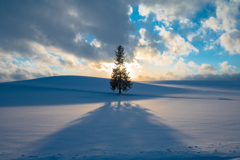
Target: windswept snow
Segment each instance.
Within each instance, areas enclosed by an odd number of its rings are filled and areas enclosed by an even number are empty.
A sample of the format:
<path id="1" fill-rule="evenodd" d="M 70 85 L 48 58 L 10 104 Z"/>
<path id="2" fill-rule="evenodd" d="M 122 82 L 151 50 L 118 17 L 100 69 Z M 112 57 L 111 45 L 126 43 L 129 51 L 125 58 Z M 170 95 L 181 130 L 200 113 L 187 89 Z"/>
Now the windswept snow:
<path id="1" fill-rule="evenodd" d="M 236 159 L 240 158 L 240 89 L 240 82 L 236 81 L 168 81 L 133 83 L 133 88 L 121 96 L 110 91 L 109 79 L 75 76 L 57 76 L 16 82 L 0 83 L 0 159 Z"/>

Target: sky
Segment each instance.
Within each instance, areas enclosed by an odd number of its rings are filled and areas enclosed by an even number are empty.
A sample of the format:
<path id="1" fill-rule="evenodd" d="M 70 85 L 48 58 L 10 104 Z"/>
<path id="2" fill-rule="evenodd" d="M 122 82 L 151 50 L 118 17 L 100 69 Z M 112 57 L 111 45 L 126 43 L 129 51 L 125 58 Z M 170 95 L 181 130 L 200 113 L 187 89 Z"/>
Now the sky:
<path id="1" fill-rule="evenodd" d="M 117 0 L 113 1 L 101 0 L 61 0 L 57 1 L 49 0 L 44 0 L 40 1 L 34 0 L 13 0 L 9 1 L 0 1 L 0 82 L 23 80 L 44 77 L 62 75 L 75 75 L 110 78 L 114 65 L 115 51 L 120 44 L 124 47 L 127 57 L 126 67 L 130 74 L 132 80 L 138 81 L 161 80 L 240 80 L 240 0 L 136 0 Z"/>

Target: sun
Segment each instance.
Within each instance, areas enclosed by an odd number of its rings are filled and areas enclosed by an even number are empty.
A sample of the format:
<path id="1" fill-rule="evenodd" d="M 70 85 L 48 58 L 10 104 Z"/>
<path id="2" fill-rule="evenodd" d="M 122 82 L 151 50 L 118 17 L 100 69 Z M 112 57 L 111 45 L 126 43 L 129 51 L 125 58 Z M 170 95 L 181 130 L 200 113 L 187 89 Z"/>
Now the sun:
<path id="1" fill-rule="evenodd" d="M 129 74 L 131 78 L 131 79 L 136 78 L 141 72 L 142 68 L 140 64 L 135 60 L 131 63 L 126 63 L 125 66 L 127 70 L 127 72 L 131 72 Z"/>
<path id="2" fill-rule="evenodd" d="M 124 65 L 127 71 L 128 73 L 129 71 L 129 75 L 131 78 L 132 79 L 136 78 L 141 72 L 142 67 L 141 66 L 135 59 L 132 63 L 127 63 L 126 61 L 125 65 Z M 104 62 L 103 64 L 102 62 L 102 69 L 99 70 L 104 71 L 106 72 L 109 77 L 112 73 L 113 68 L 115 68 L 115 67 L 114 63 L 108 63 Z M 122 65 L 121 68 L 122 70 Z"/>

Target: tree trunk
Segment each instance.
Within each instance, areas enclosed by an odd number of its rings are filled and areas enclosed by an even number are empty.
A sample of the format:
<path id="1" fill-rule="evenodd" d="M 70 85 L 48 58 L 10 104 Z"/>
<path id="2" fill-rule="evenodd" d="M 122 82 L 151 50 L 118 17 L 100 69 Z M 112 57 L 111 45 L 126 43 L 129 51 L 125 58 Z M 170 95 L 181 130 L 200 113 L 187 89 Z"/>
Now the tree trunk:
<path id="1" fill-rule="evenodd" d="M 119 94 L 121 94 L 121 88 L 119 88 Z"/>

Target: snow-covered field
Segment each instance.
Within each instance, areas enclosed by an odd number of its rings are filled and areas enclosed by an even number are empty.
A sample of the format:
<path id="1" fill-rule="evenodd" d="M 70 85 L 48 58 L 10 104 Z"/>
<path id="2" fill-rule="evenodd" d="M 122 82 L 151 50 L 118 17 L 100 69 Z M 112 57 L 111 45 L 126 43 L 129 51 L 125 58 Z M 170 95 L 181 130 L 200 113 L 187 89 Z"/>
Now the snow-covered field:
<path id="1" fill-rule="evenodd" d="M 240 81 L 166 81 L 134 83 L 133 88 L 121 96 L 111 91 L 108 79 L 74 76 L 59 76 L 18 82 L 0 83 L 0 159 L 240 159 Z"/>

